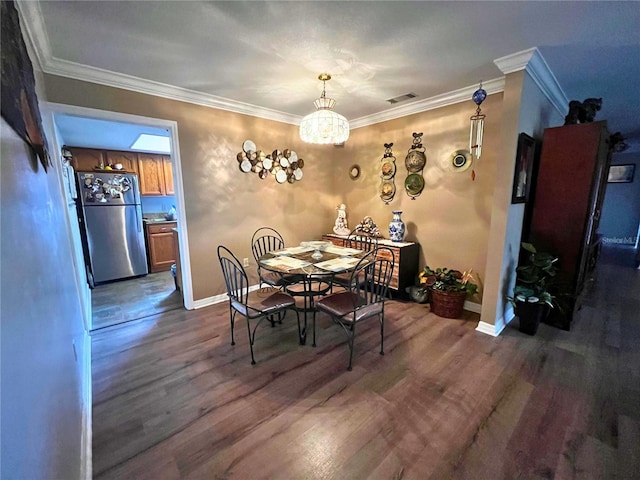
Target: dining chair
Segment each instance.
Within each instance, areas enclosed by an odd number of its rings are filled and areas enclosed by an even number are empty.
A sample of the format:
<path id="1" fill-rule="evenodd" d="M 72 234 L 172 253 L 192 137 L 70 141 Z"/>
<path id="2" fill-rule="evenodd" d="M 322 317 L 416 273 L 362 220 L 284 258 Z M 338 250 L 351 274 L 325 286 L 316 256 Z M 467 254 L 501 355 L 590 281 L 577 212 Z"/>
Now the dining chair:
<path id="1" fill-rule="evenodd" d="M 272 319 L 274 315 L 284 316 L 287 310 L 292 310 L 296 313 L 298 326 L 298 334 L 301 343 L 303 336 L 299 315 L 293 297 L 273 287 L 266 287 L 250 292 L 248 278 L 245 270 L 238 258 L 226 246 L 218 245 L 217 252 L 229 298 L 229 306 L 231 333 L 231 345 L 235 345 L 234 334 L 234 329 L 236 314 L 246 317 L 251 355 L 251 364 L 256 365 L 253 348 L 256 331 L 263 319 L 268 318 Z M 252 330 L 251 322 L 255 320 L 255 325 Z"/>
<path id="2" fill-rule="evenodd" d="M 257 268 L 260 285 L 265 284 L 274 287 L 281 288 L 288 284 L 295 283 L 300 280 L 299 276 L 291 275 L 283 275 L 276 272 L 261 269 L 259 259 L 267 253 L 284 249 L 286 245 L 281 234 L 271 227 L 260 227 L 254 233 L 251 240 L 251 245 L 252 251 Z"/>
<path id="3" fill-rule="evenodd" d="M 367 252 L 377 248 L 378 244 L 377 239 L 357 231 L 353 230 L 344 241 L 344 247 L 353 248 Z M 333 278 L 333 284 L 340 286 L 346 289 L 350 288 L 351 277 L 351 273 L 345 273 L 343 274 L 336 274 Z"/>
<path id="4" fill-rule="evenodd" d="M 379 247 L 362 258 L 352 273 L 349 289 L 330 294 L 319 300 L 316 304 L 318 311 L 327 313 L 333 321 L 342 327 L 346 334 L 350 353 L 349 358 L 348 370 L 352 370 L 352 363 L 354 344 L 356 333 L 356 325 L 370 318 L 377 317 L 380 323 L 381 344 L 379 353 L 384 356 L 384 310 L 388 287 L 393 273 L 394 264 L 383 254 L 378 254 L 379 250 L 391 250 L 386 247 Z"/>

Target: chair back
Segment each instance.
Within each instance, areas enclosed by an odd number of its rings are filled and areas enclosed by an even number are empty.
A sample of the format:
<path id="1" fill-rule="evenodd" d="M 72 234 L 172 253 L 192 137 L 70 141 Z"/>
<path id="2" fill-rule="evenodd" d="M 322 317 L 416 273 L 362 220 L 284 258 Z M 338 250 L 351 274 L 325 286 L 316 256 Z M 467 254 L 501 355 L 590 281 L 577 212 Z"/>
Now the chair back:
<path id="1" fill-rule="evenodd" d="M 376 248 L 378 244 L 377 238 L 366 235 L 361 232 L 356 232 L 354 229 L 348 236 L 344 244 L 345 247 L 352 248 L 365 251 L 370 251 Z"/>
<path id="2" fill-rule="evenodd" d="M 251 241 L 252 250 L 255 261 L 258 263 L 259 258 L 268 252 L 280 250 L 284 248 L 284 240 L 281 234 L 271 227 L 261 227 L 254 232 Z"/>
<path id="3" fill-rule="evenodd" d="M 217 252 L 226 286 L 228 295 L 232 301 L 243 304 L 247 304 L 248 300 L 249 288 L 248 278 L 243 266 L 239 259 L 225 246 L 219 244 Z"/>
<path id="4" fill-rule="evenodd" d="M 393 258 L 393 253 L 388 247 L 378 247 L 368 253 L 358 264 L 352 273 L 351 279 L 352 291 L 358 295 L 361 305 L 368 305 L 383 302 L 387 296 L 389 285 L 393 274 L 394 262 L 388 258 Z M 380 255 L 382 249 L 389 251 Z"/>

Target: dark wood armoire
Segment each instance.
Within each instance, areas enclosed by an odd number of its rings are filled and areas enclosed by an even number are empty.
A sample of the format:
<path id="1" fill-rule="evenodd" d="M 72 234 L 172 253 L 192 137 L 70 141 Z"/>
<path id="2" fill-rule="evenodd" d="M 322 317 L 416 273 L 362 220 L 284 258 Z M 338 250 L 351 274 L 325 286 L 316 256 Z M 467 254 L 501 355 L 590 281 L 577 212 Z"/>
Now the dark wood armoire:
<path id="1" fill-rule="evenodd" d="M 528 237 L 530 241 L 540 249 L 551 252 L 559 257 L 558 293 L 564 293 L 558 299 L 563 309 L 553 309 L 548 322 L 568 330 L 574 311 L 580 307 L 580 294 L 595 265 L 600 247 L 600 237 L 597 232 L 608 174 L 610 160 L 609 135 L 605 121 L 589 123 L 563 126 L 545 129 L 537 174 L 535 196 Z"/>

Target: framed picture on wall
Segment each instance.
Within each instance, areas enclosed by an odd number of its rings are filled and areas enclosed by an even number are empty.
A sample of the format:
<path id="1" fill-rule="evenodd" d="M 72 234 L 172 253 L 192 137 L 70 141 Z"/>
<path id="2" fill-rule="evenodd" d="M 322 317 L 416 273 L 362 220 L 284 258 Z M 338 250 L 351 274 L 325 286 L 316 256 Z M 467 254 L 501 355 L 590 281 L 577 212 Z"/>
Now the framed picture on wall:
<path id="1" fill-rule="evenodd" d="M 520 133 L 518 139 L 518 143 L 515 167 L 512 197 L 512 204 L 519 203 L 526 203 L 529 199 L 531 187 L 533 168 L 537 143 L 535 139 L 524 133 Z"/>
<path id="2" fill-rule="evenodd" d="M 635 169 L 635 164 L 627 164 L 623 165 L 611 165 L 609 169 L 608 178 L 608 183 L 628 183 L 633 182 L 634 175 Z"/>

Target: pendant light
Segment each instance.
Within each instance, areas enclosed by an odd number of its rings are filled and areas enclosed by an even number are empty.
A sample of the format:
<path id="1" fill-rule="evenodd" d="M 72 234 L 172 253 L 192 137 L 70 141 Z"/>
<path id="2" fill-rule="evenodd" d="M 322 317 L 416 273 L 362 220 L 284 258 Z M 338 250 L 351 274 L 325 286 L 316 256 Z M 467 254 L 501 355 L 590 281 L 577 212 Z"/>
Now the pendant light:
<path id="1" fill-rule="evenodd" d="M 314 101 L 317 110 L 303 118 L 300 124 L 300 137 L 304 142 L 318 144 L 340 144 L 345 142 L 349 137 L 349 124 L 346 118 L 332 110 L 335 104 L 335 100 L 331 98 L 326 97 L 326 81 L 331 80 L 331 75 L 327 73 L 323 73 L 317 78 L 323 82 L 323 90 L 320 98 Z"/>
<path id="2" fill-rule="evenodd" d="M 473 93 L 472 98 L 477 107 L 475 114 L 470 117 L 470 129 L 469 150 L 471 155 L 472 165 L 475 165 L 475 161 L 481 157 L 482 146 L 485 115 L 483 115 L 480 106 L 487 96 L 486 92 L 482 87 L 482 82 L 480 82 L 479 88 Z M 475 181 L 475 169 L 472 169 L 471 179 Z"/>

